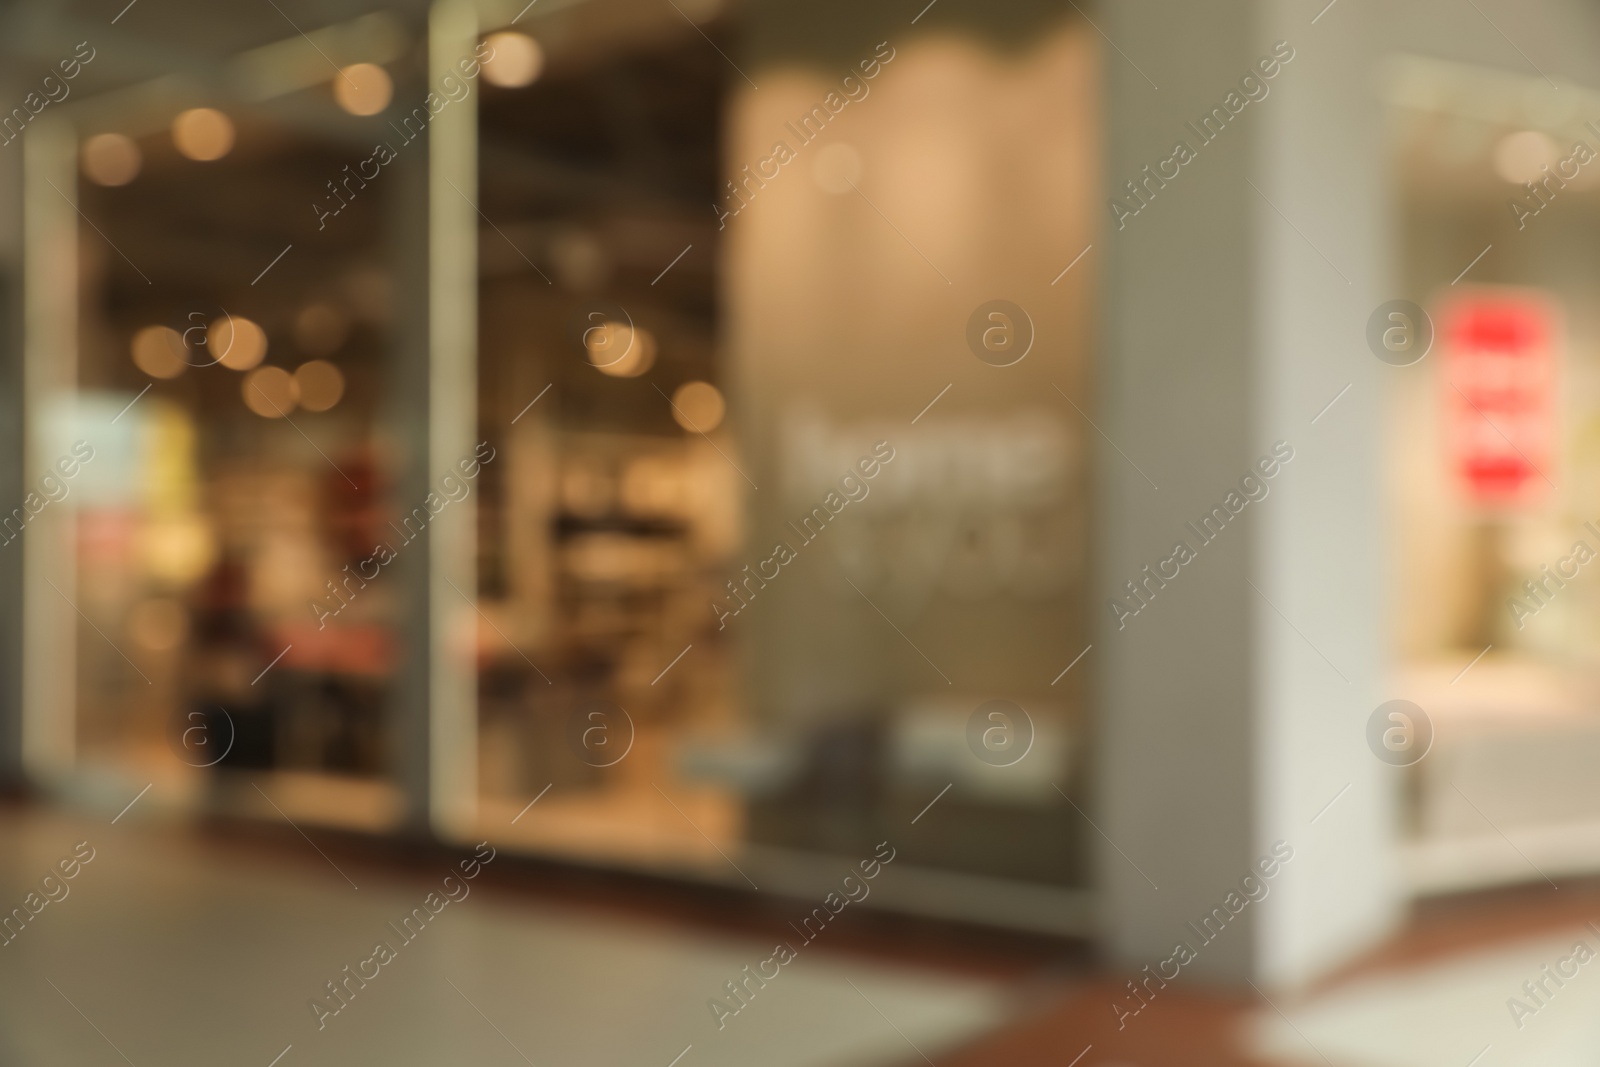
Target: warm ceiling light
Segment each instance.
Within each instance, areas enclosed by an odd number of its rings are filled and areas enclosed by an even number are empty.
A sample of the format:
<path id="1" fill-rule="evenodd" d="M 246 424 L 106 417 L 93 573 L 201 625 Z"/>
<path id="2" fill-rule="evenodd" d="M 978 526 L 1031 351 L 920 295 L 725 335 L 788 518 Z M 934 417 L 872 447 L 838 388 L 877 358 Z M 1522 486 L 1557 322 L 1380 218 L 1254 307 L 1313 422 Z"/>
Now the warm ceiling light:
<path id="1" fill-rule="evenodd" d="M 655 359 L 655 346 L 653 338 L 647 331 L 624 322 L 610 320 L 585 330 L 584 341 L 589 361 L 605 375 L 617 377 L 637 377 L 649 369 Z"/>
<path id="2" fill-rule="evenodd" d="M 233 146 L 235 134 L 232 122 L 222 112 L 208 108 L 197 108 L 181 112 L 173 122 L 171 131 L 176 146 L 183 155 L 196 161 L 212 161 L 226 156 Z"/>
<path id="3" fill-rule="evenodd" d="M 133 362 L 144 373 L 157 379 L 171 379 L 183 373 L 186 363 L 183 357 L 184 343 L 177 331 L 165 326 L 149 326 L 140 330 L 134 335 L 131 346 Z"/>
<path id="4" fill-rule="evenodd" d="M 90 180 L 102 186 L 115 187 L 130 183 L 140 172 L 143 157 L 136 142 L 126 135 L 115 133 L 103 133 L 89 138 L 83 145 L 81 160 L 83 171 Z"/>
<path id="5" fill-rule="evenodd" d="M 297 389 L 294 377 L 280 367 L 270 366 L 255 369 L 242 382 L 242 395 L 247 406 L 258 415 L 269 418 L 285 417 L 293 411 L 297 402 Z"/>
<path id="6" fill-rule="evenodd" d="M 489 36 L 485 42 L 492 48 L 491 58 L 482 64 L 483 75 L 492 84 L 506 88 L 520 88 L 529 85 L 538 77 L 543 65 L 543 51 L 532 37 L 513 31 L 504 31 Z"/>
<path id="7" fill-rule="evenodd" d="M 236 371 L 244 371 L 256 367 L 267 353 L 267 338 L 261 327 L 245 317 L 230 314 L 209 324 L 206 336 L 206 344 L 215 362 Z"/>
<path id="8" fill-rule="evenodd" d="M 673 416 L 680 426 L 691 432 L 708 433 L 721 423 L 725 413 L 725 402 L 719 390 L 708 382 L 692 381 L 682 384 L 672 395 Z"/>
<path id="9" fill-rule="evenodd" d="M 1496 145 L 1493 153 L 1495 170 L 1503 180 L 1515 184 L 1539 180 L 1543 175 L 1543 167 L 1558 162 L 1560 153 L 1553 139 L 1539 131 L 1525 130 L 1504 136 Z"/>
<path id="10" fill-rule="evenodd" d="M 340 107 L 350 114 L 361 116 L 367 116 L 379 113 L 387 107 L 392 97 L 393 85 L 391 78 L 383 67 L 369 63 L 357 63 L 341 69 L 333 82 L 334 96 Z"/>
<path id="11" fill-rule="evenodd" d="M 321 360 L 313 360 L 300 365 L 293 375 L 300 405 L 310 412 L 322 412 L 333 408 L 342 397 L 345 387 L 344 376 L 334 364 Z"/>

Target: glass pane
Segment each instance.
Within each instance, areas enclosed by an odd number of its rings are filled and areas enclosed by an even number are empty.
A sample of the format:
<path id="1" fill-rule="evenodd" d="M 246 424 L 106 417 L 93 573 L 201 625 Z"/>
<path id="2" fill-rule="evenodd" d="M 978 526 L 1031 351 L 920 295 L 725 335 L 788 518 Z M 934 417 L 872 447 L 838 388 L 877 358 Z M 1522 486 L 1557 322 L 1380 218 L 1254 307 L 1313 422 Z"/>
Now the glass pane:
<path id="1" fill-rule="evenodd" d="M 126 123 L 95 130 L 80 146 L 80 368 L 69 425 L 51 433 L 92 450 L 70 487 L 76 516 L 77 746 L 82 763 L 113 766 L 193 796 L 210 789 L 218 803 L 265 807 L 251 781 L 292 815 L 386 827 L 398 816 L 388 713 L 400 600 L 393 578 L 358 571 L 377 540 L 392 539 L 386 496 L 390 463 L 375 427 L 389 399 L 393 284 L 388 263 L 388 192 L 333 191 L 351 148 L 249 111 L 169 110 L 171 125 L 146 122 L 149 111 L 130 99 Z M 325 202 L 341 206 L 336 218 L 307 208 Z"/>
<path id="2" fill-rule="evenodd" d="M 483 433 L 502 453 L 480 479 L 480 602 L 491 623 L 481 628 L 480 767 L 485 826 L 501 828 L 548 785 L 554 791 L 515 829 L 528 846 L 574 849 L 623 860 L 678 863 L 714 851 L 699 831 L 724 844 L 743 838 L 739 798 L 721 789 L 682 796 L 675 748 L 689 730 L 737 717 L 731 648 L 714 637 L 709 604 L 738 537 L 741 504 L 717 341 L 719 242 L 707 205 L 714 191 L 724 94 L 722 72 L 684 39 L 666 46 L 616 47 L 574 69 L 551 70 L 528 89 L 486 89 L 482 118 L 481 336 Z M 674 815 L 663 796 L 672 796 L 689 817 Z"/>
<path id="3" fill-rule="evenodd" d="M 481 423 L 502 456 L 480 479 L 480 777 L 483 831 L 528 848 L 677 871 L 740 885 L 861 857 L 937 800 L 939 831 L 896 840 L 909 868 L 1072 887 L 1085 886 L 1081 768 L 1087 743 L 1082 672 L 1067 671 L 1088 640 L 1084 588 L 1090 267 L 1061 271 L 1088 244 L 1094 176 L 1094 44 L 1079 27 L 1065 28 L 1002 78 L 979 45 L 865 49 L 854 91 L 872 100 L 834 128 L 793 123 L 838 82 L 812 65 L 777 66 L 754 92 L 703 37 L 685 30 L 570 49 L 525 87 L 486 89 L 481 120 Z M 911 88 L 934 79 L 972 105 L 959 122 Z M 724 51 L 739 55 L 738 22 L 727 16 L 701 26 Z M 959 263 L 976 258 L 993 265 L 979 293 Z M 1013 139 L 1000 115 L 1049 136 Z M 1018 301 L 990 306 L 997 277 Z"/>
<path id="4" fill-rule="evenodd" d="M 1401 344 L 1413 318 L 1432 346 L 1392 376 L 1386 424 L 1394 581 L 1389 604 L 1397 699 L 1382 722 L 1393 762 L 1408 764 L 1404 812 L 1416 884 L 1433 893 L 1498 884 L 1506 878 L 1498 830 L 1524 841 L 1539 866 L 1589 851 L 1585 829 L 1600 813 L 1588 752 L 1596 734 L 1591 711 L 1600 601 L 1585 572 L 1600 547 L 1592 502 L 1600 490 L 1600 411 L 1592 387 L 1597 337 L 1592 305 L 1600 268 L 1593 241 L 1596 182 L 1578 147 L 1593 138 L 1579 117 L 1527 106 L 1512 125 L 1480 104 L 1516 84 L 1529 102 L 1543 97 L 1545 83 L 1483 68 L 1408 60 L 1396 79 L 1390 129 L 1405 294 L 1422 312 L 1391 314 L 1388 339 Z"/>

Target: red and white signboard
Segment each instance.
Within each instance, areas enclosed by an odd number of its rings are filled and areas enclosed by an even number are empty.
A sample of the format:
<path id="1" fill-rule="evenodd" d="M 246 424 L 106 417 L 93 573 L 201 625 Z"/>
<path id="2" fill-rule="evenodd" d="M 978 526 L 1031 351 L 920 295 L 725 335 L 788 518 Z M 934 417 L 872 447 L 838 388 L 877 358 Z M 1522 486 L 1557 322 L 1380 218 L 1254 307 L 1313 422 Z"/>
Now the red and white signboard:
<path id="1" fill-rule="evenodd" d="M 1486 508 L 1505 509 L 1536 505 L 1553 487 L 1558 450 L 1557 399 L 1557 356 L 1559 317 L 1551 298 L 1530 290 L 1485 288 L 1466 291 L 1441 306 L 1435 315 L 1436 336 L 1442 348 L 1440 373 L 1447 456 L 1456 479 L 1471 502 Z"/>

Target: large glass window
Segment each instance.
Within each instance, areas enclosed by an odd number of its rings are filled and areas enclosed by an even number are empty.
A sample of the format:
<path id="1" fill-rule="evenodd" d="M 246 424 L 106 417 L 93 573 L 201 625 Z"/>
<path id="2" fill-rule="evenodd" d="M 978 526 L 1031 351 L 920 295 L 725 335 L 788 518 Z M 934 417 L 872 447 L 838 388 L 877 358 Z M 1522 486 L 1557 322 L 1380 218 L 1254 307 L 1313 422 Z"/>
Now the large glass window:
<path id="1" fill-rule="evenodd" d="M 717 47 L 681 25 L 658 36 L 553 52 L 537 81 L 485 94 L 481 123 L 480 423 L 502 452 L 480 495 L 479 759 L 483 830 L 526 847 L 675 870 L 736 884 L 767 880 L 783 885 L 894 836 L 923 901 L 994 918 L 1009 905 L 982 906 L 978 876 L 1059 888 L 1085 886 L 1083 802 L 1087 738 L 1085 671 L 1067 672 L 1085 646 L 1089 265 L 1062 271 L 1089 243 L 1094 182 L 1093 47 L 1077 28 L 1061 29 L 1003 78 L 979 45 L 865 43 L 842 115 L 808 110 L 838 87 L 810 61 L 775 62 L 753 90 L 727 57 L 743 54 L 736 17 L 701 24 Z M 1019 310 L 988 320 L 959 263 L 1007 259 Z M 983 117 L 1019 107 L 1057 137 L 1021 145 Z M 994 160 L 993 174 L 944 173 L 943 161 Z M 961 338 L 1000 330 L 1000 351 L 971 351 Z M 905 832 L 937 800 L 939 832 Z M 981 105 L 965 112 L 944 107 L 957 91 Z"/>
<path id="2" fill-rule="evenodd" d="M 1391 85 L 1399 217 L 1406 293 L 1431 315 L 1432 347 L 1422 360 L 1391 372 L 1392 629 L 1397 658 L 1396 695 L 1423 709 L 1432 733 L 1432 754 L 1410 771 L 1406 826 L 1412 879 L 1421 891 L 1440 891 L 1539 877 L 1535 870 L 1593 869 L 1600 799 L 1590 773 L 1600 729 L 1592 710 L 1600 602 L 1588 563 L 1600 549 L 1600 411 L 1595 390 L 1600 259 L 1593 253 L 1599 172 L 1594 132 L 1539 79 L 1450 63 L 1412 59 L 1396 63 Z M 1515 838 L 1522 854 L 1507 848 L 1501 830 Z"/>
<path id="3" fill-rule="evenodd" d="M 486 827 L 505 827 L 531 799 L 553 789 L 515 829 L 526 846 L 578 850 L 632 861 L 677 862 L 743 839 L 742 811 L 735 798 L 719 792 L 684 797 L 676 752 L 684 736 L 738 715 L 731 656 L 709 609 L 738 538 L 742 500 L 719 341 L 719 234 L 708 205 L 715 199 L 728 72 L 721 57 L 682 23 L 647 42 L 606 41 L 596 54 L 556 59 L 531 86 L 490 89 L 481 116 L 480 409 L 484 436 L 502 444 L 480 495 L 480 604 L 491 622 L 480 631 L 480 775 Z M 685 807 L 687 819 L 674 814 L 662 795 Z M 707 27 L 727 43 L 727 25 Z"/>
<path id="4" fill-rule="evenodd" d="M 216 803 L 265 809 L 251 782 L 283 809 L 303 817 L 382 829 L 399 817 L 390 709 L 402 601 L 393 581 L 359 571 L 377 541 L 403 543 L 388 501 L 394 444 L 378 432 L 393 397 L 393 187 L 349 180 L 347 167 L 371 146 L 333 120 L 325 131 L 265 110 L 130 90 L 85 113 L 72 137 L 39 149 L 34 165 L 56 191 L 37 209 L 65 224 L 40 240 L 77 258 L 76 373 L 72 391 L 58 393 L 36 430 L 36 461 L 72 459 L 73 473 L 59 475 L 59 514 L 45 514 L 59 555 L 44 567 L 71 652 L 70 737 L 79 762 L 159 784 L 169 798 L 213 791 Z M 333 111 L 330 90 L 317 87 L 314 106 Z"/>
<path id="5" fill-rule="evenodd" d="M 34 671 L 33 766 L 136 789 L 153 779 L 171 803 L 384 830 L 427 823 L 444 838 L 474 833 L 527 852 L 789 891 L 892 838 L 905 872 L 879 902 L 965 917 L 1079 930 L 1084 920 L 1089 671 L 1086 574 L 1097 64 L 1093 35 L 1069 19 L 1004 61 L 980 36 L 879 42 L 863 22 L 848 62 L 750 43 L 735 7 L 700 3 L 624 25 L 582 9 L 478 26 L 467 6 L 436 9 L 427 29 L 379 19 L 316 31 L 320 68 L 299 39 L 229 60 L 230 90 L 211 98 L 164 84 L 120 91 L 30 135 L 30 356 L 35 466 L 63 458 L 67 491 L 34 521 L 33 644 L 67 669 Z"/>

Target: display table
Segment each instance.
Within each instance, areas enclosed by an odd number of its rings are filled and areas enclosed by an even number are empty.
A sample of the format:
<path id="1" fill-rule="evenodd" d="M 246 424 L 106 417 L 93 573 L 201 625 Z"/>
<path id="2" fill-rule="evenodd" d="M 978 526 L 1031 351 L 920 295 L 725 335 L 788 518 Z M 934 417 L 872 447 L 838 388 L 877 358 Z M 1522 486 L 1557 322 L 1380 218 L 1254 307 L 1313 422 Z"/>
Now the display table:
<path id="1" fill-rule="evenodd" d="M 1406 770 L 1404 867 L 1414 892 L 1426 894 L 1600 871 L 1600 673 L 1521 658 L 1497 658 L 1493 650 L 1461 676 L 1467 661 L 1413 667 L 1400 675 L 1396 694 L 1422 706 L 1435 727 L 1433 748 L 1422 761 Z"/>

